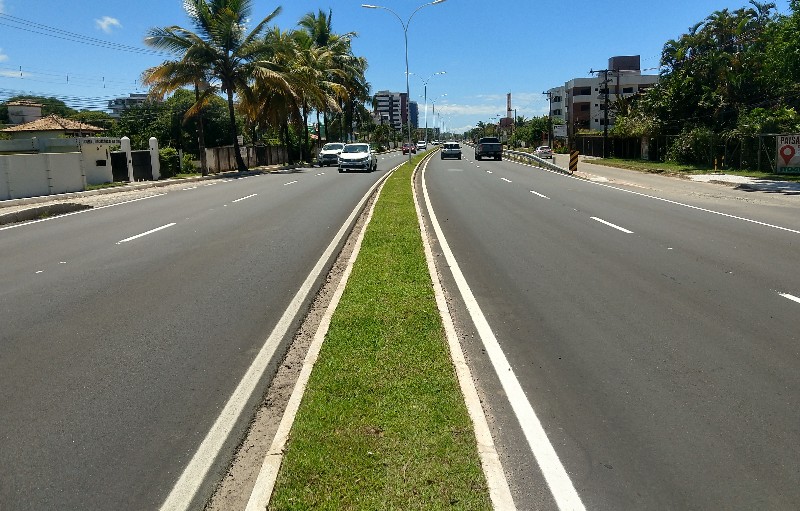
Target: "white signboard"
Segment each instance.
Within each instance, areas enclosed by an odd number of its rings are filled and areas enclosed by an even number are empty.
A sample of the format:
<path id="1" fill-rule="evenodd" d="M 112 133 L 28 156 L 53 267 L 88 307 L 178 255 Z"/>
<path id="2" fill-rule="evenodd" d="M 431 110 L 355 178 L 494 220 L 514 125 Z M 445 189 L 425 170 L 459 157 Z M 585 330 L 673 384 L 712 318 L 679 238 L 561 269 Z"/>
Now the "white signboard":
<path id="1" fill-rule="evenodd" d="M 554 137 L 559 138 L 566 138 L 567 136 L 567 129 L 566 125 L 554 125 L 553 127 L 553 131 Z"/>
<path id="2" fill-rule="evenodd" d="M 800 173 L 800 135 L 779 135 L 777 138 L 777 144 L 776 173 L 789 173 L 791 174 Z"/>

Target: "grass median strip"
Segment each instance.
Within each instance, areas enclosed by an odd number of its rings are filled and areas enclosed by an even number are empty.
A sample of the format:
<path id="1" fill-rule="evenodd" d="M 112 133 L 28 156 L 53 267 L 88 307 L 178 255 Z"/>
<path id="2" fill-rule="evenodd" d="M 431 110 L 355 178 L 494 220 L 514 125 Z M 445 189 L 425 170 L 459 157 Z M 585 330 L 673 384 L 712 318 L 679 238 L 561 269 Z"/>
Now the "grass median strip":
<path id="1" fill-rule="evenodd" d="M 491 509 L 489 495 L 477 450 L 474 433 L 451 362 L 426 263 L 410 185 L 411 165 L 406 164 L 389 178 L 377 204 L 352 273 L 332 321 L 292 430 L 269 509 Z"/>

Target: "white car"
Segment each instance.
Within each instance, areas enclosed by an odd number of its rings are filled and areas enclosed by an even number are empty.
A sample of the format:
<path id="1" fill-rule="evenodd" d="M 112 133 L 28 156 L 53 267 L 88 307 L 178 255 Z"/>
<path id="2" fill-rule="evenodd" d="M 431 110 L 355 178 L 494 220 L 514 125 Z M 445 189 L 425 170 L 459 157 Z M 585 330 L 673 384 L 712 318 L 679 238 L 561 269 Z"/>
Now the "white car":
<path id="1" fill-rule="evenodd" d="M 338 156 L 341 152 L 345 144 L 341 143 L 327 143 L 322 148 L 318 154 L 317 159 L 317 164 L 321 167 L 329 165 L 336 165 L 338 162 Z"/>
<path id="2" fill-rule="evenodd" d="M 422 141 L 418 141 L 417 144 L 417 151 L 424 151 L 427 149 L 427 145 L 425 141 L 424 140 Z"/>
<path id="3" fill-rule="evenodd" d="M 344 172 L 351 170 L 359 170 L 368 172 L 377 170 L 377 157 L 368 143 L 354 143 L 350 144 L 346 144 L 339 155 L 338 160 L 338 172 Z"/>

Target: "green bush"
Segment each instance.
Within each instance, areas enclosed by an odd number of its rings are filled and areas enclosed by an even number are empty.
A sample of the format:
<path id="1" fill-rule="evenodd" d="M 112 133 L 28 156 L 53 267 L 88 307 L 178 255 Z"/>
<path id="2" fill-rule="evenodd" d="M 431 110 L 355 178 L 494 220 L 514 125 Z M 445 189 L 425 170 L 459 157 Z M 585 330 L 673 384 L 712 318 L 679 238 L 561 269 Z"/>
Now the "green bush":
<path id="1" fill-rule="evenodd" d="M 670 147 L 667 152 L 667 161 L 683 164 L 703 164 L 708 165 L 713 160 L 714 142 L 714 134 L 710 129 L 702 127 L 698 127 L 690 130 L 685 130 L 678 136 Z"/>
<path id="2" fill-rule="evenodd" d="M 196 173 L 196 168 L 194 164 L 194 159 L 192 155 L 184 153 L 183 158 L 183 168 L 182 173 L 187 174 Z"/>
<path id="3" fill-rule="evenodd" d="M 180 170 L 180 161 L 178 151 L 171 147 L 164 147 L 159 150 L 160 172 L 162 179 L 166 179 L 171 178 L 178 174 Z"/>

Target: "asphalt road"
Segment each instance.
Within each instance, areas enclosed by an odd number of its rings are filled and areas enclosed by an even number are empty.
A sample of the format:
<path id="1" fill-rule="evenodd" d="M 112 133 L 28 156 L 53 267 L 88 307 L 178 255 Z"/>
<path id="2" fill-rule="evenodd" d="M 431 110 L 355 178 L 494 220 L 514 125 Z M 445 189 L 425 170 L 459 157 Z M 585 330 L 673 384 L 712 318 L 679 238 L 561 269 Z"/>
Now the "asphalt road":
<path id="1" fill-rule="evenodd" d="M 590 509 L 800 509 L 800 302 L 800 220 L 798 205 L 785 197 L 771 204 L 767 195 L 741 197 L 718 186 L 637 178 L 629 183 L 591 182 L 506 161 L 474 162 L 468 148 L 463 161 L 433 159 L 424 175 L 431 203 L 453 255 L 523 391 L 583 505 Z M 439 244 L 437 258 L 473 371 L 494 426 L 494 433 L 519 509 L 554 509 L 566 490 L 548 486 L 546 474 L 553 469 L 553 460 L 535 458 L 513 404 L 494 369 L 482 339 Z"/>
<path id="2" fill-rule="evenodd" d="M 397 152 L 381 158 L 378 173 L 338 174 L 333 167 L 186 185 L 186 189 L 143 200 L 0 230 L 0 463 L 0 509 L 158 509 L 294 295 L 364 194 L 388 169 L 403 161 Z M 223 469 L 229 453 L 224 453 L 215 464 Z"/>

